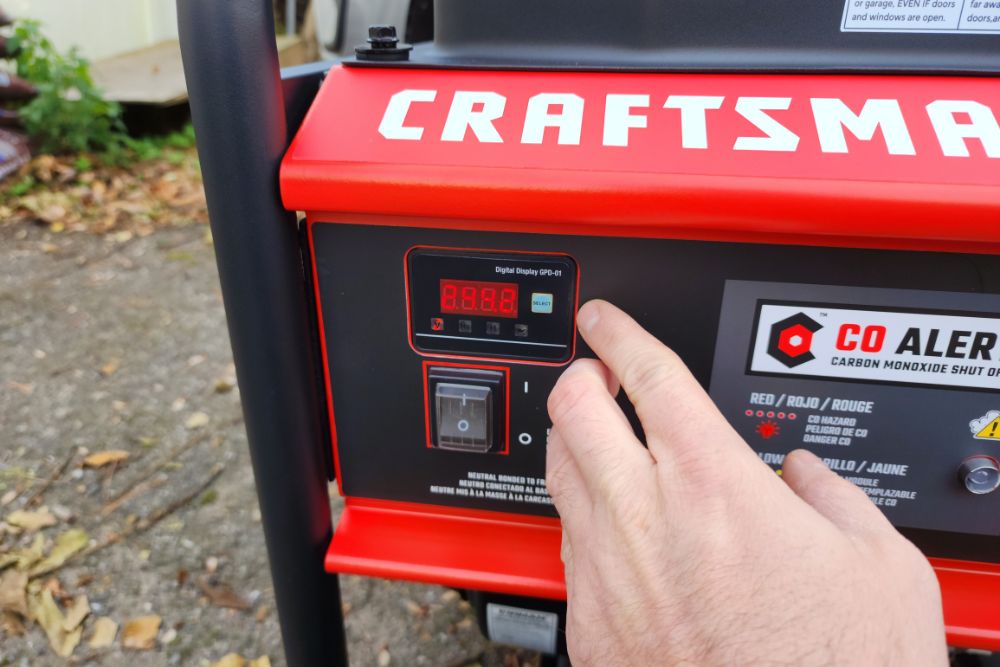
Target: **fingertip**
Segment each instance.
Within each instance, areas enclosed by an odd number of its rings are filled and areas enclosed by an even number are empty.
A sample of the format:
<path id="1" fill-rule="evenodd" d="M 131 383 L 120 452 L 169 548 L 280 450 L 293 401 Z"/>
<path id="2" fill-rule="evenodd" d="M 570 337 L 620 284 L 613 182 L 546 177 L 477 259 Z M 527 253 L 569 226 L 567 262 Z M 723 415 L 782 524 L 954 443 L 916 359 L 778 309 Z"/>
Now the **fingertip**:
<path id="1" fill-rule="evenodd" d="M 579 310 L 577 316 L 577 325 L 581 332 L 585 334 L 595 329 L 601 318 L 601 312 L 604 307 L 612 305 L 606 301 L 599 299 L 594 299 L 585 303 Z"/>
<path id="2" fill-rule="evenodd" d="M 783 464 L 783 475 L 786 479 L 790 476 L 794 478 L 801 474 L 819 470 L 829 470 L 828 466 L 817 456 L 811 451 L 804 449 L 796 449 L 786 455 Z"/>

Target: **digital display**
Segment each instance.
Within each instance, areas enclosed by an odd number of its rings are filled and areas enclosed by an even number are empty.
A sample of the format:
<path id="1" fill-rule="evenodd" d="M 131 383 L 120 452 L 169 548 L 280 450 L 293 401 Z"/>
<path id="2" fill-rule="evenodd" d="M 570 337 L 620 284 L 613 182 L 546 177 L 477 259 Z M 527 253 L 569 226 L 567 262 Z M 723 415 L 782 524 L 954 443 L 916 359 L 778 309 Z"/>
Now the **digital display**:
<path id="1" fill-rule="evenodd" d="M 518 314 L 518 285 L 514 283 L 488 282 L 447 279 L 440 279 L 440 309 L 443 314 L 459 314 L 508 318 L 516 318 Z"/>

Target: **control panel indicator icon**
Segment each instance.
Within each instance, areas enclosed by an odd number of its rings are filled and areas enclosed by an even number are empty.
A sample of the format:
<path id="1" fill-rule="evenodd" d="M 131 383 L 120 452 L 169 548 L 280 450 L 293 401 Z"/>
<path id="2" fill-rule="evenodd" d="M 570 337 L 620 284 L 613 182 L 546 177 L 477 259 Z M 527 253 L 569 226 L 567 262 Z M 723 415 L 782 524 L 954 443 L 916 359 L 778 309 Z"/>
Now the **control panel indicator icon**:
<path id="1" fill-rule="evenodd" d="M 500 335 L 500 323 L 495 321 L 488 321 L 486 324 L 486 333 L 489 335 Z"/>
<path id="2" fill-rule="evenodd" d="M 444 331 L 445 325 L 443 318 L 436 317 L 431 319 L 431 331 Z"/>
<path id="3" fill-rule="evenodd" d="M 514 333 L 515 337 L 520 338 L 524 338 L 528 337 L 529 331 L 527 324 L 514 324 Z"/>
<path id="4" fill-rule="evenodd" d="M 459 324 L 458 327 L 459 333 L 472 333 L 472 320 L 459 320 Z"/>

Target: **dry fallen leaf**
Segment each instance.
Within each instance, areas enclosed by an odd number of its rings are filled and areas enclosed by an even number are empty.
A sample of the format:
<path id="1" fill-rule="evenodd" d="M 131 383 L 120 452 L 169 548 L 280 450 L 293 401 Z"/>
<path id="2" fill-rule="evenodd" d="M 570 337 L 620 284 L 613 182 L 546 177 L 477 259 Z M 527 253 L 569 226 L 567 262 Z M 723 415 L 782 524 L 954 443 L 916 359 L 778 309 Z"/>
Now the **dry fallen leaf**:
<path id="1" fill-rule="evenodd" d="M 377 663 L 379 667 L 388 667 L 391 662 L 391 655 L 387 648 L 382 648 L 379 652 L 377 656 Z"/>
<path id="2" fill-rule="evenodd" d="M 109 377 L 115 373 L 120 368 L 121 362 L 119 358 L 112 358 L 100 368 L 100 374 L 104 377 Z"/>
<path id="3" fill-rule="evenodd" d="M 89 468 L 100 468 L 113 463 L 119 463 L 129 458 L 130 453 L 123 450 L 106 450 L 91 454 L 84 459 L 83 466 Z"/>
<path id="4" fill-rule="evenodd" d="M 8 381 L 7 385 L 9 388 L 18 392 L 25 396 L 31 396 L 35 389 L 34 384 L 26 383 L 21 383 L 13 381 Z"/>
<path id="5" fill-rule="evenodd" d="M 271 663 L 269 657 L 265 655 L 257 658 L 257 659 L 248 661 L 246 667 L 271 667 Z"/>
<path id="6" fill-rule="evenodd" d="M 26 630 L 21 616 L 12 612 L 0 612 L 0 629 L 9 636 L 22 636 Z"/>
<path id="7" fill-rule="evenodd" d="M 105 648 L 111 646 L 118 631 L 118 625 L 115 621 L 108 617 L 99 617 L 94 623 L 93 631 L 87 643 L 88 647 L 93 648 Z"/>
<path id="8" fill-rule="evenodd" d="M 222 657 L 219 661 L 212 663 L 211 667 L 245 667 L 247 660 L 237 653 L 229 653 Z"/>
<path id="9" fill-rule="evenodd" d="M 147 615 L 130 620 L 124 624 L 121 634 L 122 647 L 143 650 L 149 650 L 155 647 L 156 639 L 162 619 L 157 615 Z"/>
<path id="10" fill-rule="evenodd" d="M 0 569 L 4 569 L 12 565 L 17 569 L 22 571 L 26 570 L 40 560 L 44 555 L 45 538 L 40 534 L 36 534 L 32 544 L 29 548 L 17 550 L 7 553 L 0 554 Z"/>
<path id="11" fill-rule="evenodd" d="M 219 378 L 215 381 L 214 388 L 215 393 L 222 394 L 228 393 L 234 389 L 235 383 L 231 378 Z"/>
<path id="12" fill-rule="evenodd" d="M 43 588 L 40 593 L 31 596 L 29 600 L 30 616 L 44 629 L 53 650 L 58 656 L 65 658 L 70 656 L 80 641 L 82 634 L 82 628 L 77 628 L 69 632 L 65 631 L 65 618 L 53 598 L 51 591 Z"/>
<path id="13" fill-rule="evenodd" d="M 89 541 L 88 533 L 80 529 L 71 529 L 58 536 L 52 549 L 47 556 L 30 569 L 29 576 L 34 577 L 48 573 L 64 564 L 68 559 L 86 547 Z"/>
<path id="14" fill-rule="evenodd" d="M 26 591 L 28 580 L 27 574 L 15 569 L 9 569 L 0 574 L 0 611 L 7 611 L 14 612 L 24 617 L 28 615 Z"/>
<path id="15" fill-rule="evenodd" d="M 185 422 L 186 429 L 194 429 L 202 427 L 208 424 L 210 419 L 208 415 L 203 412 L 195 412 L 189 416 Z"/>
<path id="16" fill-rule="evenodd" d="M 91 609 L 86 595 L 78 595 L 73 601 L 66 613 L 63 627 L 65 631 L 70 632 L 80 626 L 84 620 L 90 613 Z"/>
<path id="17" fill-rule="evenodd" d="M 43 507 L 36 511 L 17 510 L 9 514 L 6 519 L 7 523 L 23 529 L 30 532 L 34 532 L 43 528 L 55 525 L 57 521 L 56 517 Z"/>
<path id="18" fill-rule="evenodd" d="M 257 610 L 255 614 L 255 620 L 259 623 L 263 622 L 267 617 L 269 613 L 269 607 L 263 603 Z"/>
<path id="19" fill-rule="evenodd" d="M 251 605 L 228 585 L 224 583 L 214 581 L 207 577 L 198 577 L 197 584 L 199 588 L 214 606 L 245 611 L 250 609 Z"/>

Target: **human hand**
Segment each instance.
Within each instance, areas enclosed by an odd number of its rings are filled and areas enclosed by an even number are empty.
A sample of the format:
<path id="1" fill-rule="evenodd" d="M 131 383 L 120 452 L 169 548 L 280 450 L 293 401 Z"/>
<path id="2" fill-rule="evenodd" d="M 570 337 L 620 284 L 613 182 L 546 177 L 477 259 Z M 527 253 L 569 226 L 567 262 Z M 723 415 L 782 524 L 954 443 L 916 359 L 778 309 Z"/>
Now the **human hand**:
<path id="1" fill-rule="evenodd" d="M 576 667 L 632 665 L 947 665 L 939 585 L 924 555 L 897 532 L 861 490 L 829 470 L 816 456 L 801 449 L 788 455 L 779 478 L 729 425 L 680 359 L 624 313 L 606 302 L 594 301 L 580 308 L 579 332 L 601 360 L 579 359 L 566 370 L 549 397 L 548 410 L 553 423 L 547 454 L 547 484 L 563 523 L 563 556 L 568 594 L 567 636 L 571 660 Z M 648 450 L 636 437 L 614 398 L 621 383 L 645 430 Z"/>

